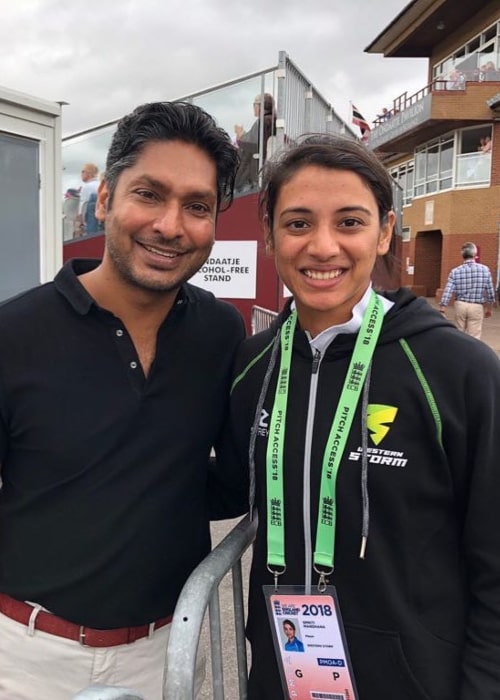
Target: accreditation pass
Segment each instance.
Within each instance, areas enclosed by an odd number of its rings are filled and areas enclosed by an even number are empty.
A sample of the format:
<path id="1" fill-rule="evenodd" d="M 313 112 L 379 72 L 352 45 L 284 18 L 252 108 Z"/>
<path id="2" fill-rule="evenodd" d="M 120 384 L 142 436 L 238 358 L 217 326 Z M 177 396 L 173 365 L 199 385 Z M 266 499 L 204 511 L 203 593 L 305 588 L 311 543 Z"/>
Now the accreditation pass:
<path id="1" fill-rule="evenodd" d="M 343 627 L 334 586 L 328 586 L 324 592 L 306 596 L 297 588 L 290 586 L 275 587 L 271 586 L 263 586 L 285 698 L 291 700 L 358 700 Z"/>

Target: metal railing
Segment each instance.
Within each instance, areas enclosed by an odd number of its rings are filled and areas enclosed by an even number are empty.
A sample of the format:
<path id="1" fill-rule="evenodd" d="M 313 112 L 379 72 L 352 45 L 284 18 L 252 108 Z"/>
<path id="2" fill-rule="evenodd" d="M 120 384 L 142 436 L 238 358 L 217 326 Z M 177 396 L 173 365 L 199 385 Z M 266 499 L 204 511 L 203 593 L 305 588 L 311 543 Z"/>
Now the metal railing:
<path id="1" fill-rule="evenodd" d="M 239 700 L 246 700 L 248 671 L 247 666 L 241 558 L 254 539 L 257 527 L 256 516 L 252 521 L 246 516 L 197 567 L 186 582 L 177 603 L 171 627 L 167 653 L 167 676 L 164 696 L 169 700 L 191 700 L 194 696 L 195 669 L 198 646 L 205 614 L 208 607 L 211 649 L 213 700 L 224 700 L 224 682 L 220 608 L 219 601 L 219 585 L 228 572 L 232 571 L 232 578 L 237 667 L 238 671 Z"/>
<path id="2" fill-rule="evenodd" d="M 307 133 L 335 133 L 355 138 L 354 134 L 348 126 L 336 113 L 330 102 L 325 99 L 285 52 L 280 52 L 278 72 L 277 116 L 278 136 L 282 128 L 284 137 L 290 142 Z"/>
<path id="3" fill-rule="evenodd" d="M 273 311 L 260 306 L 254 305 L 251 310 L 251 331 L 253 335 L 268 328 L 274 319 L 278 316 L 278 312 Z"/>
<path id="4" fill-rule="evenodd" d="M 374 127 L 384 124 L 394 116 L 419 102 L 428 95 L 437 91 L 444 92 L 456 91 L 458 90 L 465 91 L 466 87 L 466 82 L 456 83 L 449 80 L 435 79 L 433 82 L 423 87 L 410 95 L 406 92 L 401 94 L 393 100 L 393 107 L 382 115 L 378 115 L 373 121 Z"/>
<path id="5" fill-rule="evenodd" d="M 468 83 L 480 83 L 485 81 L 496 82 L 500 82 L 500 71 L 490 71 L 485 73 L 477 69 L 477 70 L 461 72 L 455 76 L 451 75 L 446 78 L 442 77 L 433 79 L 431 83 L 423 87 L 416 92 L 410 95 L 406 91 L 394 99 L 392 109 L 388 110 L 382 115 L 378 115 L 373 122 L 375 127 L 382 124 L 395 115 L 407 109 L 421 100 L 429 94 L 437 92 L 466 91 Z"/>
<path id="6" fill-rule="evenodd" d="M 183 587 L 174 612 L 167 649 L 167 671 L 163 697 L 167 700 L 195 700 L 196 663 L 201 632 L 208 607 L 210 638 L 210 650 L 212 674 L 212 700 L 225 700 L 224 687 L 224 670 L 219 597 L 219 585 L 231 570 L 232 578 L 235 648 L 238 676 L 239 700 L 247 700 L 248 670 L 245 631 L 245 612 L 243 596 L 242 557 L 255 538 L 258 523 L 256 513 L 252 521 L 247 514 L 193 571 Z M 140 700 L 144 697 L 135 690 L 114 686 L 89 686 L 78 693 L 72 700 Z M 232 656 L 224 649 L 226 660 Z"/>
<path id="7" fill-rule="evenodd" d="M 234 124 L 251 123 L 251 118 L 247 110 L 257 94 L 270 93 L 275 100 L 276 133 L 273 137 L 273 148 L 278 151 L 287 144 L 293 143 L 298 136 L 312 132 L 342 134 L 349 138 L 356 138 L 354 133 L 335 111 L 331 103 L 326 100 L 284 51 L 280 51 L 277 64 L 190 94 L 174 98 L 165 96 L 169 99 L 191 102 L 205 109 L 214 116 L 218 124 L 232 134 Z M 79 183 L 81 162 L 94 162 L 102 168 L 118 120 L 113 120 L 63 137 L 63 189 L 72 188 Z M 260 138 L 254 155 L 260 172 L 264 160 L 264 140 Z M 256 180 L 255 189 L 259 186 Z"/>

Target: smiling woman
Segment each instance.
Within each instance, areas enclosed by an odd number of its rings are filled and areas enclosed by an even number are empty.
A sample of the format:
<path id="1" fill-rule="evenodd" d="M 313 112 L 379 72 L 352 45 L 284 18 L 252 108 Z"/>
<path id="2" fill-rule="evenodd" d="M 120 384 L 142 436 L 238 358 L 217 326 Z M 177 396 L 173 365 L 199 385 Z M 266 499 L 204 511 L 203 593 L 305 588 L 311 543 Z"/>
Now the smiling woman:
<path id="1" fill-rule="evenodd" d="M 302 327 L 314 336 L 331 326 L 346 322 L 351 318 L 353 308 L 362 298 L 368 287 L 377 256 L 388 252 L 395 218 L 394 211 L 387 211 L 381 224 L 376 199 L 367 185 L 356 173 L 311 165 L 301 169 L 283 185 L 278 195 L 273 215 L 274 225 L 267 233 L 268 247 L 274 252 L 277 270 L 282 281 L 293 293 Z"/>
<path id="2" fill-rule="evenodd" d="M 395 221 L 390 177 L 372 152 L 360 143 L 334 137 L 310 137 L 265 168 L 260 204 L 267 246 L 281 278 L 294 295 L 270 329 L 243 342 L 235 367 L 231 407 L 232 425 L 242 461 L 249 460 L 255 486 L 250 496 L 260 515 L 252 565 L 247 632 L 252 648 L 249 700 L 270 700 L 287 696 L 291 681 L 298 692 L 346 695 L 356 686 L 361 700 L 414 698 L 441 700 L 494 695 L 500 685 L 500 602 L 499 517 L 500 479 L 496 466 L 499 444 L 500 372 L 497 358 L 487 346 L 459 332 L 422 298 L 418 299 L 407 289 L 375 294 L 370 281 L 377 258 L 388 258 Z M 295 598 L 298 609 L 334 610 L 330 605 L 308 606 L 311 594 L 333 595 L 326 583 L 335 584 L 345 627 L 346 653 L 336 648 L 336 674 L 317 672 L 317 647 L 305 634 L 303 669 L 308 660 L 316 673 L 289 678 L 290 666 L 275 654 L 262 586 L 268 585 L 280 595 L 288 585 L 305 596 Z M 343 626 L 335 603 L 336 624 L 324 615 L 321 621 L 331 641 L 335 624 Z"/>

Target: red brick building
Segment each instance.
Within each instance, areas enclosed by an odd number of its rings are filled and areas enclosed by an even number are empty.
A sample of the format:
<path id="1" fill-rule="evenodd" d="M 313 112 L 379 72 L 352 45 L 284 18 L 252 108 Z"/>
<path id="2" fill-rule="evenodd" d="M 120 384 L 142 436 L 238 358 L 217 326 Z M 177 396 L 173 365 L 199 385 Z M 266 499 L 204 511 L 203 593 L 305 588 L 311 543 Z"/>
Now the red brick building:
<path id="1" fill-rule="evenodd" d="M 413 288 L 416 293 L 431 297 L 444 286 L 450 269 L 461 262 L 460 249 L 463 242 L 472 241 L 478 246 L 480 261 L 488 265 L 497 281 L 499 266 L 500 209 L 500 6 L 497 0 L 475 0 L 474 4 L 454 0 L 413 0 L 365 50 L 370 53 L 382 53 L 387 57 L 429 57 L 428 83 L 416 94 L 395 96 L 388 116 L 377 119 L 368 144 L 377 152 L 401 188 L 402 202 L 402 228 L 397 239 L 398 256 L 401 260 L 400 283 Z"/>

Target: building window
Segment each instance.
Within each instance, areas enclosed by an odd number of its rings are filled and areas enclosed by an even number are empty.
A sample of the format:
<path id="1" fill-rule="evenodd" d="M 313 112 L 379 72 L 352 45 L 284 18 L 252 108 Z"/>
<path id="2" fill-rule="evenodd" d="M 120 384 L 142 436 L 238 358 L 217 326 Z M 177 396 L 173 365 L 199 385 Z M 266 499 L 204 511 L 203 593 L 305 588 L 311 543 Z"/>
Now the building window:
<path id="1" fill-rule="evenodd" d="M 435 89 L 457 89 L 456 84 L 459 78 L 465 82 L 487 80 L 500 81 L 500 23 L 498 21 L 460 47 L 452 54 L 432 66 L 432 75 L 435 82 Z"/>
<path id="2" fill-rule="evenodd" d="M 406 164 L 407 170 L 402 174 L 401 169 L 406 166 L 399 166 L 390 173 L 400 184 L 405 183 L 404 204 L 412 200 L 408 190 L 413 188 L 413 196 L 423 196 L 455 187 L 478 186 L 489 184 L 491 175 L 492 125 L 484 125 L 460 130 L 453 134 L 448 134 L 438 139 L 420 146 L 415 153 L 415 166 L 411 161 Z"/>
<path id="3" fill-rule="evenodd" d="M 402 202 L 403 206 L 410 205 L 413 197 L 414 177 L 414 161 L 408 161 L 408 162 L 401 164 L 396 168 L 391 171 L 391 176 L 398 184 L 402 192 Z"/>
<path id="4" fill-rule="evenodd" d="M 453 139 L 443 140 L 441 145 L 440 154 L 439 190 L 451 189 L 453 185 L 453 163 L 454 143 Z"/>
<path id="5" fill-rule="evenodd" d="M 457 160 L 455 182 L 455 186 L 472 186 L 485 184 L 489 184 L 491 175 L 491 148 L 492 140 L 491 126 L 487 125 L 482 127 L 474 127 L 461 130 L 458 135 L 457 156 Z"/>
<path id="6" fill-rule="evenodd" d="M 411 238 L 411 228 L 410 226 L 406 226 L 401 228 L 401 236 L 402 242 L 410 242 Z"/>
<path id="7" fill-rule="evenodd" d="M 420 196 L 451 188 L 453 183 L 452 178 L 453 154 L 453 136 L 447 136 L 419 147 L 415 154 L 415 177 L 414 192 L 415 196 Z"/>

